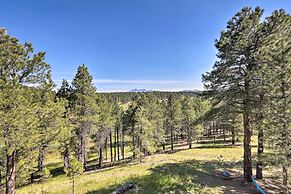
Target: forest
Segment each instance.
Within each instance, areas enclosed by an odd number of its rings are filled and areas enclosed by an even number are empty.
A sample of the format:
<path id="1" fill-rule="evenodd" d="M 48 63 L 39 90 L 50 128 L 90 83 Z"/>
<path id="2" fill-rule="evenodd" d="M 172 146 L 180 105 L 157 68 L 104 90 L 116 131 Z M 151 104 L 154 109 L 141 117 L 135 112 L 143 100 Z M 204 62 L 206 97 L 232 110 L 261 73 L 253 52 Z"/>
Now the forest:
<path id="1" fill-rule="evenodd" d="M 5 28 L 0 30 L 0 193 L 12 194 L 21 193 L 111 193 L 116 187 L 105 191 L 97 190 L 78 191 L 78 184 L 86 173 L 107 173 L 106 169 L 119 168 L 119 164 L 137 162 L 133 165 L 147 163 L 147 158 L 157 156 L 162 153 L 176 154 L 182 144 L 185 150 L 193 150 L 193 158 L 198 157 L 198 145 L 208 142 L 213 142 L 212 149 L 221 155 L 218 164 L 224 164 L 223 154 L 238 153 L 237 149 L 242 149 L 241 162 L 239 168 L 245 182 L 264 179 L 264 175 L 273 169 L 279 177 L 282 193 L 290 193 L 291 130 L 291 15 L 283 10 L 276 10 L 264 18 L 262 8 L 244 7 L 228 21 L 215 43 L 217 51 L 216 61 L 211 70 L 201 76 L 206 90 L 199 92 L 163 92 L 159 91 L 143 92 L 116 92 L 106 93 L 98 92 L 98 86 L 93 85 L 93 78 L 85 64 L 79 66 L 72 81 L 64 79 L 58 88 L 51 75 L 53 70 L 45 60 L 45 52 L 35 52 L 31 43 L 22 43 L 16 38 L 9 35 Z M 57 179 L 61 175 L 60 181 L 69 181 L 69 191 L 54 191 L 44 186 Z M 166 193 L 177 191 L 176 187 L 162 190 L 156 193 Z M 185 182 L 178 186 L 182 193 L 186 193 Z M 41 190 L 24 190 L 36 185 L 40 185 Z M 150 178 L 138 182 L 141 188 Z M 227 150 L 221 153 L 219 146 L 225 146 Z M 60 162 L 54 167 L 53 156 Z M 190 193 L 199 193 L 199 190 L 186 192 Z M 169 175 L 174 166 L 168 168 Z M 206 154 L 208 149 L 200 150 Z M 148 193 L 141 190 L 136 193 Z M 113 177 L 105 177 L 109 180 Z M 117 182 L 119 186 L 123 182 Z"/>

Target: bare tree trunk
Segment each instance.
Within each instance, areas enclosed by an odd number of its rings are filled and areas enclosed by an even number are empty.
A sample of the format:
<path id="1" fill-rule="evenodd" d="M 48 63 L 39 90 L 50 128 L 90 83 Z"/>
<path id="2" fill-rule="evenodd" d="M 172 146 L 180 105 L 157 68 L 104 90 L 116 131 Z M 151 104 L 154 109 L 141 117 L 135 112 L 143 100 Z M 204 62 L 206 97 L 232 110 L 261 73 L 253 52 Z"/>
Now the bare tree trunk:
<path id="1" fill-rule="evenodd" d="M 117 158 L 119 162 L 120 159 L 120 146 L 119 133 L 119 127 L 117 127 L 117 134 L 116 132 L 117 138 Z"/>
<path id="2" fill-rule="evenodd" d="M 113 150 L 112 145 L 112 133 L 110 130 L 110 152 L 111 162 L 113 162 L 113 151 L 112 148 Z"/>
<path id="3" fill-rule="evenodd" d="M 189 149 L 193 148 L 192 147 L 192 135 L 191 130 L 189 126 L 187 126 L 188 136 L 188 141 Z"/>
<path id="4" fill-rule="evenodd" d="M 108 156 L 107 158 L 108 153 L 107 155 L 108 149 L 106 148 L 108 148 L 107 144 L 108 142 L 108 138 L 106 136 L 105 143 L 105 159 L 107 162 Z"/>
<path id="5" fill-rule="evenodd" d="M 101 168 L 102 162 L 102 146 L 100 146 L 99 149 L 99 168 Z"/>
<path id="6" fill-rule="evenodd" d="M 116 161 L 117 153 L 117 127 L 115 127 L 114 134 L 114 161 Z"/>
<path id="7" fill-rule="evenodd" d="M 216 140 L 216 131 L 214 121 L 212 121 L 212 126 L 214 138 L 214 143 Z"/>
<path id="8" fill-rule="evenodd" d="M 14 150 L 11 154 L 10 156 L 8 153 L 7 157 L 6 168 L 7 168 L 6 177 L 6 194 L 15 194 L 16 192 L 16 187 L 15 189 L 16 183 L 16 150 Z"/>
<path id="9" fill-rule="evenodd" d="M 171 150 L 175 149 L 173 147 L 174 141 L 173 137 L 174 139 L 173 134 L 173 127 L 171 127 Z"/>
<path id="10" fill-rule="evenodd" d="M 125 134 L 123 129 L 122 134 L 122 141 L 121 146 L 122 146 L 121 148 L 122 160 L 126 159 L 125 158 L 125 153 L 124 152 L 125 148 L 124 150 L 125 146 Z"/>
<path id="11" fill-rule="evenodd" d="M 143 152 L 142 147 L 142 140 L 140 140 L 140 162 L 142 162 L 142 150 Z"/>
<path id="12" fill-rule="evenodd" d="M 135 140 L 134 131 L 134 127 L 132 127 L 132 139 L 133 153 L 133 158 L 137 157 L 136 156 L 135 147 Z"/>
<path id="13" fill-rule="evenodd" d="M 233 126 L 231 133 L 232 135 L 232 145 L 235 145 L 235 130 Z"/>

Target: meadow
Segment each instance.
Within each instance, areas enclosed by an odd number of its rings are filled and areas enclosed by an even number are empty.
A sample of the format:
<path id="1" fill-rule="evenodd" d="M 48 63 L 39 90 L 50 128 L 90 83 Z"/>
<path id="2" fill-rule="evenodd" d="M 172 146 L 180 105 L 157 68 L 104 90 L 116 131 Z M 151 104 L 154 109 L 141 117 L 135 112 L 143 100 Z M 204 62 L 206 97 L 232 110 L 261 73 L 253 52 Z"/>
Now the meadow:
<path id="1" fill-rule="evenodd" d="M 135 160 L 127 160 L 114 163 L 114 165 L 106 167 L 106 160 L 105 167 L 101 169 L 87 171 L 76 178 L 76 193 L 85 194 L 105 194 L 113 192 L 120 186 L 125 183 L 131 183 L 135 184 L 134 189 L 127 192 L 128 193 L 202 193 L 256 193 L 255 186 L 251 183 L 245 183 L 243 180 L 242 162 L 243 150 L 241 145 L 232 146 L 224 143 L 221 139 L 215 142 L 209 141 L 198 143 L 191 149 L 187 149 L 187 145 L 181 143 L 175 145 L 175 150 L 171 151 L 168 149 L 160 153 L 145 157 L 142 162 Z M 60 157 L 54 154 L 50 154 L 46 164 L 53 174 L 52 178 L 43 184 L 35 183 L 18 189 L 17 193 L 21 194 L 38 193 L 56 193 L 60 194 L 71 193 L 72 181 L 64 174 L 58 171 L 62 165 Z M 260 182 L 261 186 L 269 193 L 277 193 L 281 190 L 278 175 L 273 177 L 274 171 L 269 168 L 266 173 L 267 178 Z M 234 179 L 229 180 L 225 180 L 218 175 L 225 170 L 229 171 Z M 91 163 L 94 164 L 94 157 L 91 155 Z M 252 149 L 255 153 L 256 146 Z"/>

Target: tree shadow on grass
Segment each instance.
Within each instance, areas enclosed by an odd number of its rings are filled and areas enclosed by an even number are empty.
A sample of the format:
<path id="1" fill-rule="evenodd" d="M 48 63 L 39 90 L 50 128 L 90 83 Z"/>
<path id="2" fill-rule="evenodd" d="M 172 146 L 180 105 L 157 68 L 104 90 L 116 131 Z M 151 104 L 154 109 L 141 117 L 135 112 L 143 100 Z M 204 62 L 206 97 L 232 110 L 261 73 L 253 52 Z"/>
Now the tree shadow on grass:
<path id="1" fill-rule="evenodd" d="M 181 193 L 212 193 L 216 191 L 220 191 L 224 193 L 251 193 L 255 192 L 254 186 L 252 184 L 248 184 L 244 185 L 243 180 L 241 174 L 235 174 L 236 178 L 231 180 L 225 180 L 217 175 L 217 170 L 225 168 L 234 168 L 238 164 L 227 162 L 223 162 L 215 160 L 211 161 L 206 161 L 190 160 L 185 162 L 177 163 L 168 163 L 157 166 L 150 169 L 151 173 L 148 175 L 140 177 L 135 177 L 127 179 L 124 183 L 129 183 L 127 182 L 135 183 L 136 188 L 133 190 L 126 193 L 167 193 L 179 191 Z M 121 184 L 116 184 L 97 190 L 88 192 L 87 194 L 94 194 L 109 193 L 117 189 Z M 215 191 L 212 189 L 216 189 Z"/>

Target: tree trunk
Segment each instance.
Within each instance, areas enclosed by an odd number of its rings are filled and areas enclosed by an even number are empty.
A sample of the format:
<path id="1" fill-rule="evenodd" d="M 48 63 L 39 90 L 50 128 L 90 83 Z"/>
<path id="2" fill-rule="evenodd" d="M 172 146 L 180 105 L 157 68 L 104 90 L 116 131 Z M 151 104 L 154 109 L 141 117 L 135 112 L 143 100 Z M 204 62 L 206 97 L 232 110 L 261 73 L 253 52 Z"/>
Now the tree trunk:
<path id="1" fill-rule="evenodd" d="M 173 144 L 174 140 L 173 137 L 174 139 L 173 134 L 173 128 L 171 126 L 171 150 L 173 150 Z"/>
<path id="2" fill-rule="evenodd" d="M 122 134 L 122 140 L 121 147 L 122 145 L 121 150 L 122 160 L 126 159 L 125 158 L 125 153 L 124 152 L 125 148 L 124 150 L 125 146 L 125 134 L 123 129 Z"/>
<path id="3" fill-rule="evenodd" d="M 142 146 L 142 140 L 140 140 L 140 159 L 139 157 L 140 161 L 141 163 L 142 161 L 142 151 L 143 153 Z"/>
<path id="4" fill-rule="evenodd" d="M 85 168 L 86 160 L 86 138 L 84 134 L 81 134 L 80 137 L 80 145 L 78 147 L 78 159 L 82 164 Z"/>
<path id="5" fill-rule="evenodd" d="M 286 160 L 290 159 L 290 151 L 289 130 L 288 126 L 289 126 L 288 114 L 289 108 L 288 110 L 289 101 L 287 101 L 288 96 L 286 92 L 288 92 L 286 90 L 288 86 L 284 78 L 285 76 L 285 65 L 283 62 L 281 68 L 282 69 L 281 82 L 280 86 L 281 92 L 281 96 L 283 103 L 282 111 L 283 115 L 283 128 L 282 135 L 283 143 L 282 148 L 283 146 L 284 151 L 287 151 L 286 156 Z M 283 164 L 283 179 L 284 193 L 289 194 L 288 177 L 288 161 L 287 163 Z"/>
<path id="6" fill-rule="evenodd" d="M 6 194 L 15 194 L 16 192 L 16 187 L 15 189 L 16 183 L 16 150 L 15 150 L 10 154 L 12 155 L 7 155 L 6 170 Z"/>
<path id="7" fill-rule="evenodd" d="M 75 176 L 73 174 L 72 181 L 72 194 L 75 194 Z"/>
<path id="8" fill-rule="evenodd" d="M 117 155 L 117 127 L 115 127 L 114 134 L 114 161 L 116 161 Z"/>
<path id="9" fill-rule="evenodd" d="M 134 127 L 132 124 L 132 139 L 133 153 L 133 157 L 134 159 L 136 155 L 135 150 L 135 136 L 134 131 Z"/>
<path id="10" fill-rule="evenodd" d="M 34 181 L 34 175 L 33 171 L 30 175 L 30 183 L 31 185 Z"/>
<path id="11" fill-rule="evenodd" d="M 232 145 L 235 145 L 235 130 L 233 126 L 231 133 L 232 135 Z"/>
<path id="12" fill-rule="evenodd" d="M 284 193 L 287 194 L 289 193 L 288 184 L 288 167 L 284 165 L 283 166 L 283 179 Z"/>
<path id="13" fill-rule="evenodd" d="M 258 160 L 256 164 L 256 177 L 257 179 L 261 179 L 263 178 L 262 165 L 263 165 L 261 159 L 262 161 L 262 156 L 264 149 L 264 136 L 263 123 L 262 125 L 263 119 L 263 114 L 264 113 L 260 112 L 257 118 L 258 118 L 258 148 L 257 152 Z M 262 110 L 264 98 L 264 95 L 262 94 L 260 94 L 260 110 Z"/>
<path id="14" fill-rule="evenodd" d="M 2 189 L 2 172 L 0 168 L 0 190 Z M 0 163 L 0 167 L 1 167 L 1 161 Z"/>
<path id="15" fill-rule="evenodd" d="M 117 156 L 118 162 L 120 159 L 120 153 L 119 149 L 120 151 L 120 146 L 119 133 L 119 127 L 117 127 L 117 131 L 116 135 L 117 139 Z"/>
<path id="16" fill-rule="evenodd" d="M 99 150 L 99 168 L 101 168 L 102 162 L 102 148 L 100 145 Z"/>
<path id="17" fill-rule="evenodd" d="M 162 147 L 163 150 L 165 150 L 165 144 L 163 144 Z"/>
<path id="18" fill-rule="evenodd" d="M 191 130 L 189 126 L 187 126 L 188 136 L 188 141 L 189 149 L 193 148 L 192 147 L 192 135 Z"/>
<path id="19" fill-rule="evenodd" d="M 43 164 L 45 152 L 45 150 L 44 146 L 40 146 L 38 156 L 38 171 L 41 172 L 42 172 L 43 168 Z"/>
<path id="20" fill-rule="evenodd" d="M 108 156 L 107 152 L 108 152 L 107 146 L 108 148 L 107 144 L 108 138 L 106 136 L 105 143 L 105 160 L 106 162 L 108 158 L 107 154 Z"/>
<path id="21" fill-rule="evenodd" d="M 251 144 L 251 134 L 250 123 L 250 119 L 249 108 L 250 108 L 248 99 L 247 101 L 246 99 L 245 104 L 243 116 L 244 134 L 244 177 L 246 181 L 251 182 L 252 180 L 252 163 Z"/>
<path id="22" fill-rule="evenodd" d="M 113 151 L 112 148 L 113 150 L 112 145 L 112 133 L 110 130 L 110 152 L 111 162 L 113 162 Z"/>
<path id="23" fill-rule="evenodd" d="M 263 130 L 260 126 L 258 133 L 258 148 L 257 153 L 258 157 L 258 161 L 256 165 L 256 177 L 257 179 L 261 179 L 263 178 L 262 167 L 262 163 L 261 158 L 264 150 L 263 139 Z"/>
<path id="24" fill-rule="evenodd" d="M 69 152 L 68 148 L 66 148 L 63 154 L 63 163 L 64 169 L 67 169 L 69 166 Z"/>

